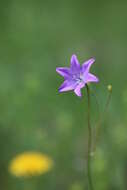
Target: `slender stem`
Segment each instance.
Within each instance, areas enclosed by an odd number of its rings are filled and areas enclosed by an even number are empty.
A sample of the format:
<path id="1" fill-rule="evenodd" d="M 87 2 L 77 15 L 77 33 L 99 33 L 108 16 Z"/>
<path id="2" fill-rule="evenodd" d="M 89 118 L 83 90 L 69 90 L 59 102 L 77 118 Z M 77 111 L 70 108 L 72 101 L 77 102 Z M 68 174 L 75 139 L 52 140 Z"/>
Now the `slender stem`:
<path id="1" fill-rule="evenodd" d="M 87 93 L 88 99 L 88 155 L 87 166 L 87 170 L 88 178 L 89 188 L 90 190 L 94 190 L 92 181 L 91 168 L 91 152 L 92 138 L 92 132 L 90 122 L 90 91 L 88 85 L 86 84 Z"/>

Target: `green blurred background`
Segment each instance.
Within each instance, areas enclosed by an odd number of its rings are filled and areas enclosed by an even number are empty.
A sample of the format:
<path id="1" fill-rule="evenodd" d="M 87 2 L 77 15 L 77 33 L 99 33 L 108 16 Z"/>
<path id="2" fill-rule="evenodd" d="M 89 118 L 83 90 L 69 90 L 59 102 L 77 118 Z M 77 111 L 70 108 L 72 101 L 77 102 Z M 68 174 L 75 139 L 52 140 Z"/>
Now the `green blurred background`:
<path id="1" fill-rule="evenodd" d="M 95 190 L 127 190 L 127 76 L 126 72 L 127 68 L 126 60 L 127 50 L 127 1 L 122 0 L 120 1 L 114 0 L 83 1 L 65 0 L 61 1 L 53 0 L 0 0 L 0 190 L 38 190 L 42 189 L 49 190 L 87 190 L 86 169 L 87 137 L 87 100 L 85 88 L 83 91 L 83 99 L 76 97 L 72 92 L 59 94 L 58 89 L 63 80 L 55 71 L 56 67 L 61 66 L 69 66 L 70 58 L 73 53 L 76 53 L 81 63 L 91 57 L 96 57 L 96 64 L 92 66 L 92 71 L 101 79 L 99 84 L 91 84 L 92 96 L 92 128 L 98 119 L 99 111 L 102 112 L 108 95 L 107 88 L 108 83 L 113 85 L 113 93 L 111 102 L 102 127 L 101 136 L 97 151 L 93 160 L 93 177 Z M 42 152 L 50 156 L 55 162 L 54 168 L 46 174 L 40 176 L 27 179 L 17 178 L 11 175 L 8 171 L 8 165 L 10 161 L 15 155 L 29 150 Z M 100 102 L 98 107 L 96 101 Z"/>

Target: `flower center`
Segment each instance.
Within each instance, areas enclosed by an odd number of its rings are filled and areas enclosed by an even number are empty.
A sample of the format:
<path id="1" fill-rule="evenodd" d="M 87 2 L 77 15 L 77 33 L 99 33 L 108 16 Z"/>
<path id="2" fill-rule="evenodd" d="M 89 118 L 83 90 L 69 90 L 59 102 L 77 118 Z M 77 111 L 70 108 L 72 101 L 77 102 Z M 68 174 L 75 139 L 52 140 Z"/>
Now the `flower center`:
<path id="1" fill-rule="evenodd" d="M 73 79 L 78 83 L 84 82 L 83 81 L 83 76 L 80 72 L 80 74 L 75 74 L 73 75 Z"/>

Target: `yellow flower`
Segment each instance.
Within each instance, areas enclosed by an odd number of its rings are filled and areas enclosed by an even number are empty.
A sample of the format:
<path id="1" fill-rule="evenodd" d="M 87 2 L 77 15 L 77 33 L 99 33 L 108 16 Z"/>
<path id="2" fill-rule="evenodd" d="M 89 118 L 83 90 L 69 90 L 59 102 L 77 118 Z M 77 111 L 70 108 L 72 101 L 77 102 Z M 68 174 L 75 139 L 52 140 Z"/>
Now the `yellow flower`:
<path id="1" fill-rule="evenodd" d="M 12 159 L 10 163 L 9 168 L 10 173 L 18 177 L 23 177 L 34 176 L 39 175 L 45 173 L 51 169 L 53 165 L 53 161 L 47 156 L 43 154 L 36 152 L 25 152 L 23 153 L 18 155 L 14 158 Z"/>
<path id="2" fill-rule="evenodd" d="M 112 85 L 108 85 L 107 88 L 110 93 L 112 90 Z"/>

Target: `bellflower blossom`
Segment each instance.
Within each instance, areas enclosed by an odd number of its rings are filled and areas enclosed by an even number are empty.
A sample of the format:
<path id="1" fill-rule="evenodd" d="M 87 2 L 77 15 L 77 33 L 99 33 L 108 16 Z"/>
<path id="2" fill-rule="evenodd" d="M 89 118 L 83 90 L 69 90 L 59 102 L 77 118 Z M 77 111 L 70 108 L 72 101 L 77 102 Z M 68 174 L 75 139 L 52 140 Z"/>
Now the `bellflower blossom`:
<path id="1" fill-rule="evenodd" d="M 91 66 L 95 61 L 95 59 L 93 58 L 90 59 L 85 62 L 81 65 L 80 64 L 78 60 L 76 55 L 72 55 L 71 60 L 70 68 L 66 67 L 60 67 L 56 68 L 56 72 L 57 72 L 62 76 L 63 76 L 65 81 L 63 83 L 60 87 L 59 90 L 59 92 L 63 92 L 67 91 L 74 90 L 75 94 L 80 97 L 82 96 L 81 92 L 81 88 L 85 87 L 86 84 L 90 82 L 99 82 L 99 79 L 94 75 L 89 72 Z"/>

